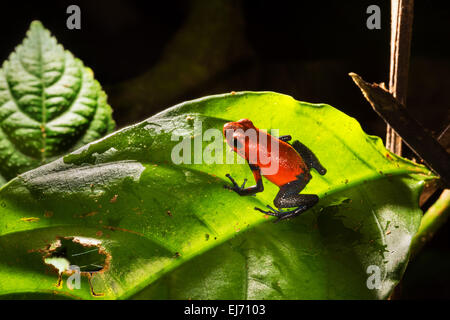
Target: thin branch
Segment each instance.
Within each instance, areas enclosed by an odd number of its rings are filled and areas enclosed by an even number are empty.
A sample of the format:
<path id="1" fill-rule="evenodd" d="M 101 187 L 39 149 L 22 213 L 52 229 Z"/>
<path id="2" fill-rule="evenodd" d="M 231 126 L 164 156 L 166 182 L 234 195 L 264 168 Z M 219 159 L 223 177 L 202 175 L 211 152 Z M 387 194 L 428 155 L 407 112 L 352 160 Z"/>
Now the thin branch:
<path id="1" fill-rule="evenodd" d="M 450 152 L 450 123 L 442 132 L 437 139 L 443 146 L 447 151 L 448 152 Z"/>
<path id="2" fill-rule="evenodd" d="M 364 81 L 361 77 L 354 73 L 349 73 L 353 80 L 361 90 L 363 94 L 377 114 L 385 120 L 389 125 L 395 129 L 405 142 L 433 171 L 439 175 L 447 187 L 450 187 L 450 156 L 437 140 L 429 133 L 425 129 L 421 124 L 417 122 L 397 100 L 387 91 L 382 87 L 377 84 L 370 84 Z"/>
<path id="3" fill-rule="evenodd" d="M 390 66 L 390 73 L 389 90 L 392 94 L 402 105 L 406 105 L 410 52 L 412 31 L 414 0 L 391 0 L 391 43 Z M 392 127 L 387 125 L 386 148 L 398 155 L 402 155 L 402 140 Z"/>
<path id="4" fill-rule="evenodd" d="M 442 182 L 438 180 L 432 180 L 426 184 L 420 196 L 419 202 L 419 206 L 422 207 L 435 192 L 442 187 Z M 437 140 L 443 147 L 447 152 L 448 153 L 450 153 L 450 123 L 442 132 L 438 137 Z"/>

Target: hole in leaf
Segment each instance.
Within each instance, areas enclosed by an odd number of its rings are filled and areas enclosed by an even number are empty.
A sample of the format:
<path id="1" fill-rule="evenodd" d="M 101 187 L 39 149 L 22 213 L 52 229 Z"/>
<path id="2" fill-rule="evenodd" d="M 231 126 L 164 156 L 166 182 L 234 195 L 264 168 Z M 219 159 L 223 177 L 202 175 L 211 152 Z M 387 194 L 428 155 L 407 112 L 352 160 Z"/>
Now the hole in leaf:
<path id="1" fill-rule="evenodd" d="M 48 246 L 46 250 L 47 254 L 44 258 L 45 263 L 52 266 L 57 269 L 60 274 L 65 273 L 73 273 L 69 266 L 78 266 L 81 273 L 93 273 L 103 271 L 108 267 L 109 261 L 109 256 L 100 245 L 101 243 L 99 240 L 79 237 L 69 237 L 67 238 L 59 238 L 54 242 Z"/>

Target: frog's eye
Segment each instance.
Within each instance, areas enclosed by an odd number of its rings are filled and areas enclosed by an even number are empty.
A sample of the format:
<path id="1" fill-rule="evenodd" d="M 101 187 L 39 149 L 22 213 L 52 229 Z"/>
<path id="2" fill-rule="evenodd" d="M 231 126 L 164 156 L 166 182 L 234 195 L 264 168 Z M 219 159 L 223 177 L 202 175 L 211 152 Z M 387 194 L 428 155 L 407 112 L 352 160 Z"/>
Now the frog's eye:
<path id="1" fill-rule="evenodd" d="M 238 149 L 242 148 L 242 144 L 237 140 L 239 139 L 235 137 L 234 139 L 233 137 L 233 144 L 234 148 Z"/>

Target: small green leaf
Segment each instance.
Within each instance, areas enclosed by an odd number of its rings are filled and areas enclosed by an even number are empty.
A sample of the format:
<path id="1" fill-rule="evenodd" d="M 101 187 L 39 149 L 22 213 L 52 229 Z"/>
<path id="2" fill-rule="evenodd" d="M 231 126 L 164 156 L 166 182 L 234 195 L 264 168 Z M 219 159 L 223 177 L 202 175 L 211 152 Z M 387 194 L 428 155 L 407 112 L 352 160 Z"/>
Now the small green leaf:
<path id="1" fill-rule="evenodd" d="M 115 125 L 111 115 L 112 111 L 106 100 L 106 95 L 102 90 L 99 83 L 94 79 L 92 71 L 62 47 L 38 21 L 34 21 L 31 25 L 26 38 L 3 64 L 0 74 L 0 176 L 9 181 L 18 174 L 55 159 L 112 131 Z"/>
<path id="2" fill-rule="evenodd" d="M 356 120 L 328 105 L 299 102 L 288 96 L 269 92 L 244 92 L 207 97 L 180 104 L 135 125 L 125 128 L 53 162 L 21 175 L 0 189 L 0 297 L 70 297 L 90 299 L 357 299 L 386 298 L 401 278 L 407 264 L 411 239 L 417 230 L 421 219 L 418 197 L 425 180 L 435 178 L 427 168 L 388 153 L 379 138 L 366 135 Z M 202 131 L 217 128 L 224 151 L 229 149 L 223 142 L 221 131 L 224 123 L 248 117 L 260 129 L 280 129 L 279 135 L 289 135 L 311 148 L 328 171 L 323 177 L 312 171 L 312 179 L 303 192 L 319 195 L 320 201 L 315 207 L 292 220 L 273 224 L 271 219 L 254 210 L 255 206 L 262 208 L 272 203 L 279 188 L 264 179 L 264 192 L 254 197 L 242 197 L 222 187 L 230 182 L 224 176 L 229 173 L 241 182 L 252 175 L 247 164 L 174 164 L 171 159 L 172 150 L 180 141 L 171 139 L 174 133 L 195 140 L 200 134 L 193 129 L 197 119 L 202 122 Z M 43 250 L 60 238 L 80 239 L 96 244 L 94 260 L 102 253 L 107 257 L 100 270 L 89 278 L 83 275 L 80 290 L 67 289 L 68 275 L 63 275 L 63 286 L 55 288 L 59 275 L 45 263 Z M 78 260 L 65 254 L 69 264 Z M 212 142 L 203 139 L 203 150 Z"/>

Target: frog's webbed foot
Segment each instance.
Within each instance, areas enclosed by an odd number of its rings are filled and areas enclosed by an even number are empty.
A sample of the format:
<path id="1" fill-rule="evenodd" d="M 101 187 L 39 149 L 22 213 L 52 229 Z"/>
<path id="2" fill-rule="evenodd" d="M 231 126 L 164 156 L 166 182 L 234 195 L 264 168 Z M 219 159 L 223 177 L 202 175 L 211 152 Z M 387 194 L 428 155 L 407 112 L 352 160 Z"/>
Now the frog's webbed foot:
<path id="1" fill-rule="evenodd" d="M 231 190 L 237 193 L 241 196 L 247 196 L 252 195 L 253 197 L 256 193 L 264 191 L 263 190 L 262 179 L 261 181 L 260 177 L 255 186 L 248 187 L 244 187 L 248 179 L 244 179 L 244 181 L 242 185 L 240 187 L 237 183 L 231 176 L 230 174 L 226 174 L 226 177 L 231 181 L 232 185 L 233 186 L 225 185 L 224 186 L 225 189 Z"/>
<path id="2" fill-rule="evenodd" d="M 224 184 L 224 188 L 230 190 L 232 190 L 239 194 L 244 190 L 245 185 L 247 181 L 247 179 L 244 179 L 244 181 L 242 185 L 240 187 L 237 183 L 234 179 L 235 178 L 232 178 L 230 174 L 226 174 L 226 177 L 231 181 L 232 185 L 233 186 L 225 185 Z"/>
<path id="3" fill-rule="evenodd" d="M 254 209 L 268 215 L 277 217 L 279 219 L 277 219 L 273 222 L 276 223 L 282 220 L 284 220 L 295 217 L 299 215 L 308 209 L 310 208 L 306 206 L 301 206 L 292 210 L 285 211 L 279 210 L 273 208 L 269 205 L 266 206 L 269 210 L 266 211 L 256 207 Z"/>

